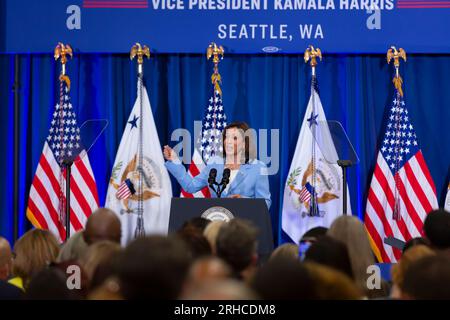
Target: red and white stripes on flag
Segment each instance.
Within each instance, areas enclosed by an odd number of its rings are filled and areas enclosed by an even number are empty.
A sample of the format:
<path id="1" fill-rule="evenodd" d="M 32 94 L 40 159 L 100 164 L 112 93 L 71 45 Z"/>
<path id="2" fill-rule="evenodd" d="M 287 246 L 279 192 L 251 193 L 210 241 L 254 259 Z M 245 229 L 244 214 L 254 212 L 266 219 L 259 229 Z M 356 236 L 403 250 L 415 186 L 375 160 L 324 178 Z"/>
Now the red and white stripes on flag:
<path id="1" fill-rule="evenodd" d="M 60 241 L 65 241 L 65 205 L 66 201 L 65 194 L 66 190 L 65 169 L 62 164 L 64 160 L 72 160 L 70 187 L 70 210 L 71 234 L 83 229 L 87 219 L 92 212 L 97 209 L 99 204 L 97 188 L 93 172 L 87 155 L 82 144 L 79 127 L 77 126 L 76 115 L 70 102 L 69 91 L 66 85 L 65 81 L 61 81 L 60 94 L 60 102 L 56 105 L 48 135 L 31 185 L 27 210 L 27 217 L 35 227 L 51 231 Z"/>
<path id="2" fill-rule="evenodd" d="M 306 202 L 310 200 L 311 199 L 311 195 L 307 188 L 305 187 L 303 187 L 300 192 L 299 197 L 299 198 L 301 202 Z"/>
<path id="3" fill-rule="evenodd" d="M 31 186 L 27 211 L 27 217 L 36 228 L 44 229 L 50 231 L 61 241 L 65 241 L 65 225 L 61 218 L 60 207 L 64 208 L 65 198 L 65 170 L 61 171 L 59 165 L 49 147 L 47 142 L 45 142 L 43 151 Z M 87 156 L 81 158 L 77 157 L 72 167 L 71 176 L 71 208 L 70 212 L 71 226 L 71 234 L 83 229 L 89 215 L 98 208 L 99 204 L 97 189 L 93 173 Z M 60 203 L 60 194 L 62 194 L 63 203 Z M 60 184 L 60 176 L 63 180 L 63 185 Z"/>
<path id="4" fill-rule="evenodd" d="M 129 198 L 132 194 L 130 189 L 126 181 L 123 181 L 119 187 L 116 195 L 117 199 L 125 199 Z"/>
<path id="5" fill-rule="evenodd" d="M 206 166 L 199 152 L 195 149 L 192 159 L 192 160 L 189 166 L 188 172 L 191 177 L 194 177 L 198 175 L 205 167 Z M 193 194 L 189 193 L 188 193 L 182 189 L 180 197 L 191 198 L 210 198 L 211 196 L 210 192 L 208 187 L 206 187 Z"/>
<path id="6" fill-rule="evenodd" d="M 396 97 L 393 102 L 383 142 L 377 157 L 377 161 L 368 194 L 365 217 L 365 223 L 375 254 L 380 262 L 396 262 L 401 256 L 401 251 L 384 243 L 385 237 L 394 237 L 406 242 L 413 238 L 423 236 L 423 223 L 427 214 L 438 206 L 435 186 L 418 144 L 417 138 L 405 104 L 400 94 L 396 92 Z"/>

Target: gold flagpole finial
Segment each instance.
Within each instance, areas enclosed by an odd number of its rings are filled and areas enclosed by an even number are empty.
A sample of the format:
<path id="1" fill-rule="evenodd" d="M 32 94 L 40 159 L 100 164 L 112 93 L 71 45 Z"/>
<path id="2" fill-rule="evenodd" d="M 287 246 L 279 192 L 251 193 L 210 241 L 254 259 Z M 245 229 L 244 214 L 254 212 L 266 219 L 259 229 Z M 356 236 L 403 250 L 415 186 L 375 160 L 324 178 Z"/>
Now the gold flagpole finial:
<path id="1" fill-rule="evenodd" d="M 70 80 L 68 76 L 66 75 L 66 71 L 65 66 L 67 62 L 67 56 L 69 56 L 72 58 L 73 54 L 71 46 L 67 44 L 65 46 L 63 43 L 59 42 L 57 46 L 55 47 L 54 52 L 54 57 L 57 61 L 60 57 L 61 59 L 61 64 L 62 68 L 60 78 L 59 76 L 60 81 L 65 81 L 67 85 L 67 89 L 70 90 Z"/>
<path id="2" fill-rule="evenodd" d="M 310 65 L 312 68 L 312 74 L 315 75 L 315 68 L 317 65 L 317 56 L 321 61 L 322 59 L 322 54 L 320 48 L 315 48 L 311 45 L 309 45 L 309 47 L 305 50 L 304 55 L 304 59 L 306 64 L 309 60 L 310 61 Z"/>
<path id="3" fill-rule="evenodd" d="M 222 96 L 222 92 L 220 86 L 221 81 L 221 77 L 218 71 L 218 66 L 219 62 L 223 59 L 224 54 L 224 50 L 222 46 L 217 46 L 217 44 L 213 42 L 208 46 L 206 54 L 208 61 L 212 56 L 213 58 L 214 68 L 214 72 L 211 77 L 212 84 L 214 84 L 216 92 L 217 91 Z"/>
<path id="4" fill-rule="evenodd" d="M 394 66 L 396 70 L 396 75 L 393 80 L 394 85 L 395 87 L 398 91 L 401 96 L 403 96 L 402 85 L 402 79 L 399 74 L 400 58 L 402 58 L 406 63 L 406 54 L 405 50 L 401 47 L 398 51 L 395 46 L 391 46 L 391 47 L 387 52 L 387 62 L 389 65 L 391 61 L 394 60 Z"/>
<path id="5" fill-rule="evenodd" d="M 149 60 L 150 56 L 150 52 L 149 48 L 145 45 L 142 47 L 140 43 L 137 43 L 131 47 L 130 54 L 130 59 L 133 60 L 137 55 L 138 70 L 138 74 L 142 74 L 143 68 L 142 70 L 143 61 L 143 57 L 146 56 Z"/>
<path id="6" fill-rule="evenodd" d="M 67 44 L 65 46 L 63 43 L 59 42 L 57 46 L 55 47 L 54 52 L 54 56 L 55 60 L 59 60 L 57 59 L 61 58 L 62 70 L 62 74 L 65 74 L 65 65 L 67 61 L 67 56 L 68 54 L 71 58 L 73 55 L 71 46 Z"/>

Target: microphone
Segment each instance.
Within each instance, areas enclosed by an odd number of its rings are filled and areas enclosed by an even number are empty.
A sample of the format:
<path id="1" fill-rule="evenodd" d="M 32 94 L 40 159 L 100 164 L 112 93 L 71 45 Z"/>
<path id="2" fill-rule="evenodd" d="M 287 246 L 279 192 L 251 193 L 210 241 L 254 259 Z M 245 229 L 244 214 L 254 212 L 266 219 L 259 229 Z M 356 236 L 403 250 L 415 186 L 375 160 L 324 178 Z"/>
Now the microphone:
<path id="1" fill-rule="evenodd" d="M 223 174 L 223 175 L 221 183 L 225 188 L 226 186 L 229 182 L 230 174 L 230 170 L 231 169 L 228 168 L 224 169 Z"/>
<path id="2" fill-rule="evenodd" d="M 225 168 L 223 172 L 221 183 L 219 185 L 219 192 L 218 197 L 220 197 L 220 196 L 225 189 L 227 185 L 229 182 L 230 174 L 230 170 L 229 168 Z M 220 186 L 222 186 L 221 190 L 220 187 Z"/>
<path id="3" fill-rule="evenodd" d="M 217 191 L 214 186 L 215 185 L 217 185 L 216 179 L 217 173 L 217 169 L 213 168 L 212 168 L 209 173 L 208 183 L 210 188 L 215 192 L 218 197 L 220 197 L 220 193 L 219 195 Z"/>

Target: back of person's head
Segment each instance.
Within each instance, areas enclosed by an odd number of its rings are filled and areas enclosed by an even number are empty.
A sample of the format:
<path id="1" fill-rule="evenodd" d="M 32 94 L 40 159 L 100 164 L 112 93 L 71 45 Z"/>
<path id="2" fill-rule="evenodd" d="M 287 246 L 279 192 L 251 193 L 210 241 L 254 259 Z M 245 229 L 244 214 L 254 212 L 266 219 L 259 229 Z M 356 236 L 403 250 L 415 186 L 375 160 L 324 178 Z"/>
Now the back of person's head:
<path id="1" fill-rule="evenodd" d="M 104 240 L 108 240 L 113 242 L 120 243 L 121 237 L 121 224 L 120 220 L 115 212 L 107 208 L 99 208 L 89 216 L 88 220 L 87 220 L 85 229 L 83 233 L 84 239 L 88 245 L 90 245 L 96 242 Z"/>
<path id="2" fill-rule="evenodd" d="M 175 237 L 153 236 L 139 238 L 130 243 L 121 255 L 118 273 L 120 291 L 125 299 L 176 299 L 179 295 L 191 262 L 189 251 L 183 241 Z"/>
<path id="3" fill-rule="evenodd" d="M 83 235 L 84 231 L 80 231 L 75 233 L 62 245 L 61 249 L 57 258 L 57 262 L 62 262 L 66 261 L 73 260 L 79 261 L 82 256 L 87 252 L 88 246 L 84 239 Z"/>
<path id="4" fill-rule="evenodd" d="M 17 241 L 14 246 L 15 257 L 13 263 L 13 273 L 14 275 L 22 278 L 25 287 L 27 286 L 28 282 L 33 275 L 48 266 L 52 263 L 55 262 L 59 252 L 59 245 L 57 240 L 51 232 L 39 229 L 34 229 L 27 232 L 19 239 Z"/>
<path id="5" fill-rule="evenodd" d="M 418 245 L 422 245 L 429 246 L 431 245 L 428 239 L 421 237 L 415 237 L 417 238 L 413 238 L 406 242 L 405 245 L 402 250 L 402 254 L 403 254 L 408 250 Z"/>
<path id="6" fill-rule="evenodd" d="M 317 240 L 322 236 L 326 235 L 328 228 L 322 226 L 318 226 L 310 229 L 306 232 L 305 233 L 300 240 L 300 242 L 308 241 L 309 242 L 313 242 Z"/>
<path id="7" fill-rule="evenodd" d="M 424 257 L 435 255 L 434 251 L 428 247 L 424 245 L 417 245 L 408 249 L 402 256 L 398 263 L 392 266 L 391 272 L 392 276 L 392 280 L 395 285 L 397 285 L 400 290 L 403 290 L 404 277 L 406 272 L 412 263 Z"/>
<path id="8" fill-rule="evenodd" d="M 317 263 L 334 269 L 343 273 L 349 277 L 349 278 L 353 279 L 353 274 L 350 259 L 346 245 L 342 242 L 338 240 L 328 236 L 322 236 L 316 241 L 312 244 L 306 252 L 304 262 L 308 261 Z"/>
<path id="9" fill-rule="evenodd" d="M 403 283 L 402 294 L 402 298 L 407 299 L 416 299 L 420 300 L 437 299 L 450 300 L 450 258 L 449 256 L 440 254 L 424 257 L 412 263 L 405 273 Z"/>
<path id="10" fill-rule="evenodd" d="M 199 288 L 205 284 L 210 282 L 214 282 L 227 279 L 231 277 L 232 272 L 229 266 L 222 260 L 214 256 L 209 256 L 198 259 L 193 263 L 189 270 L 184 287 L 183 292 L 182 298 L 186 298 Z"/>
<path id="11" fill-rule="evenodd" d="M 70 290 L 67 284 L 67 279 L 63 271 L 54 267 L 42 269 L 32 277 L 25 295 L 25 299 L 30 300 L 72 300 L 82 298 L 77 293 L 77 289 Z"/>
<path id="12" fill-rule="evenodd" d="M 208 240 L 204 237 L 203 233 L 197 231 L 196 229 L 183 229 L 177 232 L 176 236 L 180 238 L 188 247 L 192 257 L 194 260 L 201 257 L 212 255 L 212 251 Z"/>
<path id="13" fill-rule="evenodd" d="M 257 257 L 257 234 L 255 229 L 250 222 L 237 218 L 236 218 L 221 226 L 217 237 L 216 244 L 217 256 L 222 259 L 231 266 L 236 275 L 240 274 L 246 268 L 256 263 Z"/>
<path id="14" fill-rule="evenodd" d="M 350 300 L 361 299 L 363 295 L 359 288 L 356 285 L 347 275 L 342 272 L 330 267 L 312 262 L 305 262 L 305 266 L 313 279 L 314 283 L 314 290 L 317 296 L 317 299 L 326 300 Z"/>
<path id="15" fill-rule="evenodd" d="M 310 274 L 303 264 L 299 261 L 284 257 L 280 257 L 276 259 L 270 260 L 257 271 L 252 281 L 251 286 L 263 300 L 295 300 L 316 299 L 316 294 L 313 280 Z"/>
<path id="16" fill-rule="evenodd" d="M 366 281 L 368 276 L 367 271 L 368 267 L 376 263 L 375 257 L 371 248 L 367 232 L 363 224 L 357 217 L 351 216 L 341 216 L 334 220 L 327 233 L 328 236 L 341 241 L 346 245 L 349 255 L 353 274 L 356 282 L 360 287 L 362 289 L 367 289 Z M 371 290 L 368 294 L 372 293 Z"/>
<path id="17" fill-rule="evenodd" d="M 259 298 L 256 293 L 242 282 L 232 279 L 224 279 L 220 280 L 211 282 L 207 282 L 203 284 L 188 294 L 184 299 L 191 300 L 255 300 Z"/>
<path id="18" fill-rule="evenodd" d="M 186 229 L 195 229 L 199 231 L 201 233 L 203 233 L 205 229 L 211 222 L 211 220 L 201 217 L 195 217 L 183 223 L 182 228 L 181 226 L 180 231 Z"/>
<path id="19" fill-rule="evenodd" d="M 443 209 L 439 209 L 430 212 L 426 217 L 424 223 L 423 229 L 426 237 L 430 242 L 433 247 L 437 249 L 445 249 L 450 248 L 450 213 Z"/>
<path id="20" fill-rule="evenodd" d="M 117 243 L 109 241 L 99 241 L 88 247 L 86 253 L 81 257 L 80 262 L 84 269 L 89 280 L 92 280 L 94 273 L 98 266 L 110 260 L 113 256 L 118 254 L 122 250 L 120 245 Z"/>
<path id="21" fill-rule="evenodd" d="M 7 239 L 0 237 L 0 280 L 4 281 L 8 279 L 10 275 L 12 267 L 12 253 L 10 245 Z"/>
<path id="22" fill-rule="evenodd" d="M 216 254 L 216 241 L 218 233 L 222 225 L 226 223 L 225 221 L 221 220 L 217 220 L 210 222 L 206 227 L 203 233 L 203 234 L 206 238 L 210 244 L 212 251 L 213 254 Z"/>
<path id="23" fill-rule="evenodd" d="M 281 257 L 290 258 L 297 260 L 299 259 L 299 250 L 297 245 L 290 243 L 286 243 L 279 246 L 271 253 L 270 260 L 277 259 Z"/>

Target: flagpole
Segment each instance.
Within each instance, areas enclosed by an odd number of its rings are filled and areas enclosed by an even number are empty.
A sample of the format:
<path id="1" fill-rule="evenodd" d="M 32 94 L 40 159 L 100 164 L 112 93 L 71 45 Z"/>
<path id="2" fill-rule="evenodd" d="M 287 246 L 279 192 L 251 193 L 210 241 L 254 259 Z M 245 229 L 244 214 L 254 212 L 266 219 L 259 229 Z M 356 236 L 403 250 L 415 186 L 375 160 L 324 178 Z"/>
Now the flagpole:
<path id="1" fill-rule="evenodd" d="M 65 45 L 59 42 L 54 51 L 54 57 L 56 61 L 60 58 L 62 68 L 61 69 L 61 73 L 59 77 L 60 83 L 60 93 L 59 112 L 63 113 L 62 112 L 63 106 L 63 97 L 64 93 L 62 91 L 63 86 L 63 82 L 66 82 L 68 88 L 70 88 L 70 79 L 66 74 L 66 70 L 65 66 L 67 62 L 67 56 L 72 57 L 72 49 L 69 45 Z M 65 167 L 66 171 L 66 175 L 65 177 L 66 181 L 65 196 L 65 227 L 66 231 L 65 242 L 67 242 L 70 237 L 70 190 L 71 168 L 74 160 L 67 158 L 60 161 L 60 166 Z M 60 199 L 60 213 L 62 216 L 63 209 L 61 204 L 63 203 L 61 196 Z M 63 139 L 61 139 L 61 144 L 63 143 Z M 60 182 L 62 186 L 62 178 Z"/>
<path id="2" fill-rule="evenodd" d="M 213 99 L 214 99 L 213 104 L 214 109 L 213 110 L 213 115 L 211 130 L 212 134 L 209 136 L 212 140 L 212 144 L 215 148 L 210 152 L 211 157 L 216 155 L 217 148 L 221 149 L 217 145 L 216 141 L 220 141 L 215 137 L 216 131 L 216 126 L 217 118 L 216 120 L 217 104 L 217 96 L 222 97 L 222 91 L 220 86 L 221 82 L 221 76 L 218 70 L 218 66 L 219 62 L 223 59 L 224 54 L 224 50 L 222 46 L 217 46 L 217 43 L 211 42 L 207 49 L 206 55 L 208 60 L 213 56 L 214 70 L 211 76 L 211 81 L 214 86 Z"/>
<path id="3" fill-rule="evenodd" d="M 139 115 L 140 123 L 139 127 L 138 148 L 138 170 L 139 174 L 138 189 L 138 214 L 137 223 L 135 231 L 135 238 L 141 237 L 145 236 L 144 220 L 143 213 L 143 155 L 143 88 L 143 56 L 150 58 L 150 53 L 149 48 L 145 45 L 142 47 L 140 43 L 136 43 L 130 50 L 130 59 L 133 60 L 137 55 L 137 70 L 139 90 L 138 89 L 139 97 L 139 109 L 140 117 Z"/>
<path id="4" fill-rule="evenodd" d="M 403 58 L 406 63 L 406 53 L 402 47 L 398 51 L 395 46 L 391 46 L 391 47 L 387 52 L 387 63 L 389 64 L 393 59 L 395 70 L 395 76 L 393 79 L 393 84 L 397 91 L 396 99 L 398 104 L 403 97 L 403 93 L 402 86 L 403 81 L 399 73 L 400 62 L 400 58 Z M 395 191 L 394 198 L 394 202 L 393 219 L 398 220 L 400 219 L 400 204 L 399 187 L 400 179 L 398 173 L 394 177 L 394 181 L 396 186 Z M 394 148 L 395 166 L 395 172 L 397 172 L 400 168 L 399 152 L 398 147 Z M 396 118 L 395 135 L 400 134 L 400 115 L 398 114 L 397 113 Z M 396 113 L 400 112 L 398 107 Z"/>
<path id="5" fill-rule="evenodd" d="M 312 69 L 311 91 L 312 103 L 312 117 L 315 113 L 315 96 L 314 92 L 315 90 L 314 86 L 316 82 L 316 74 L 317 58 L 322 59 L 322 54 L 320 48 L 315 48 L 311 45 L 305 50 L 304 56 L 305 64 L 310 60 L 310 65 Z M 312 122 L 310 126 L 314 125 L 313 132 L 312 149 L 311 151 L 312 157 L 311 161 L 312 165 L 312 189 L 313 191 L 311 197 L 310 216 L 319 216 L 319 212 L 318 208 L 316 192 L 316 152 L 315 148 L 316 144 L 315 139 L 316 134 L 315 133 L 316 127 Z"/>

